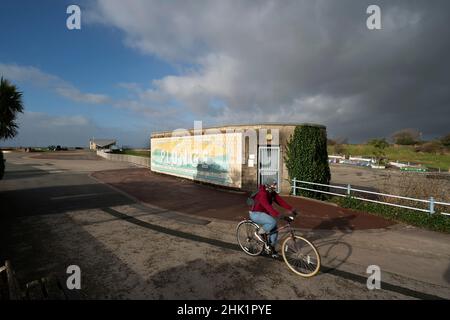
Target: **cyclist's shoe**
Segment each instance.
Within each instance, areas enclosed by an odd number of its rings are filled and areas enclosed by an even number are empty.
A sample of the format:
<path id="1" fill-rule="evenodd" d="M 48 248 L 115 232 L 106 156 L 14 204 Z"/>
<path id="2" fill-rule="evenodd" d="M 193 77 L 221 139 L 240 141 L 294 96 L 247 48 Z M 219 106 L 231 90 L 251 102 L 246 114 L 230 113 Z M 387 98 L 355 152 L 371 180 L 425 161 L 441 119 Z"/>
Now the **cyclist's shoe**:
<path id="1" fill-rule="evenodd" d="M 271 257 L 274 259 L 279 259 L 280 258 L 279 254 L 275 251 L 274 250 L 271 254 Z"/>
<path id="2" fill-rule="evenodd" d="M 279 259 L 280 256 L 279 255 L 273 246 L 270 246 L 270 256 L 275 259 Z"/>

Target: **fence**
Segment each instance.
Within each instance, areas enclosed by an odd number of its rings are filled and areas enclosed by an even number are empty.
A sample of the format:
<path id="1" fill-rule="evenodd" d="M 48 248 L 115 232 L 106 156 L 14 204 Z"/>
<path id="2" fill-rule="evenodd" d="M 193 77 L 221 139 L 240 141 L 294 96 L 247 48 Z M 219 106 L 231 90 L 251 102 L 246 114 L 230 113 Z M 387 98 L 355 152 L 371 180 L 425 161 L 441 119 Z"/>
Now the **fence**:
<path id="1" fill-rule="evenodd" d="M 437 201 L 432 197 L 428 200 L 414 198 L 401 196 L 382 193 L 354 188 L 352 188 L 350 184 L 346 186 L 331 185 L 298 180 L 294 178 L 292 181 L 293 183 L 292 187 L 294 195 L 297 195 L 297 191 L 298 189 L 343 197 L 351 197 L 358 200 L 382 204 L 392 206 L 398 207 L 434 214 L 436 205 L 450 206 L 450 203 L 443 202 Z M 380 201 L 373 199 L 369 199 L 353 195 L 352 193 L 362 193 L 379 196 L 387 197 L 395 199 L 399 199 L 406 200 L 419 203 L 424 203 L 428 205 L 428 209 L 426 209 L 410 206 L 403 205 Z M 297 186 L 302 184 L 325 187 L 335 189 L 344 190 L 344 193 L 339 193 L 299 186 Z M 444 215 L 450 216 L 450 213 L 439 212 Z"/>
<path id="2" fill-rule="evenodd" d="M 146 157 L 137 156 L 121 154 L 107 153 L 103 151 L 99 150 L 98 149 L 97 154 L 97 155 L 104 158 L 109 160 L 116 161 L 129 162 L 142 167 L 150 168 L 150 158 Z"/>

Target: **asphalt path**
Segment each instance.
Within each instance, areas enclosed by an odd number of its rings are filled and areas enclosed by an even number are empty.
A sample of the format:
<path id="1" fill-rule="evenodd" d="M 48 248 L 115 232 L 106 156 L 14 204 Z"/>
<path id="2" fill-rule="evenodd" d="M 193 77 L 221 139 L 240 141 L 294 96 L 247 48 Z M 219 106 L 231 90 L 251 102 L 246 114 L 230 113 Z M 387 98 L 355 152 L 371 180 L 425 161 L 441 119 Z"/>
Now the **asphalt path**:
<path id="1" fill-rule="evenodd" d="M 66 270 L 69 265 L 78 265 L 82 273 L 82 288 L 79 295 L 87 299 L 433 299 L 450 297 L 449 247 L 450 241 L 448 235 L 425 231 L 405 226 L 392 226 L 380 229 L 364 230 L 315 229 L 301 228 L 298 231 L 314 241 L 322 256 L 324 267 L 318 275 L 310 279 L 303 279 L 289 271 L 283 262 L 263 257 L 251 257 L 244 254 L 237 246 L 234 233 L 236 222 L 205 216 L 194 215 L 155 204 L 143 202 L 117 188 L 92 178 L 94 172 L 109 170 L 131 170 L 132 165 L 88 158 L 41 159 L 22 153 L 6 154 L 7 163 L 5 179 L 0 181 L 1 223 L 0 260 L 11 259 L 22 287 L 28 282 L 53 273 L 62 279 L 67 278 Z M 379 265 L 382 272 L 381 290 L 367 289 L 367 267 L 374 264 Z"/>

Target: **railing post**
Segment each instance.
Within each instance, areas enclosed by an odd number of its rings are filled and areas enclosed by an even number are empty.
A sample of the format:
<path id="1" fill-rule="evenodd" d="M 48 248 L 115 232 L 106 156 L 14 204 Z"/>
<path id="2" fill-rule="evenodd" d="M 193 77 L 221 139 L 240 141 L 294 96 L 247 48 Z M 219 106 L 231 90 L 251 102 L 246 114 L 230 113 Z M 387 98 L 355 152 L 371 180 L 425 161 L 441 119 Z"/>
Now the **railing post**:
<path id="1" fill-rule="evenodd" d="M 293 195 L 296 196 L 296 178 L 294 178 L 293 181 Z"/>
<path id="2" fill-rule="evenodd" d="M 349 183 L 347 186 L 347 195 L 350 196 L 351 194 L 351 186 Z"/>
<path id="3" fill-rule="evenodd" d="M 434 214 L 435 213 L 434 206 L 434 199 L 435 198 L 431 197 L 430 198 L 429 208 L 430 214 Z"/>

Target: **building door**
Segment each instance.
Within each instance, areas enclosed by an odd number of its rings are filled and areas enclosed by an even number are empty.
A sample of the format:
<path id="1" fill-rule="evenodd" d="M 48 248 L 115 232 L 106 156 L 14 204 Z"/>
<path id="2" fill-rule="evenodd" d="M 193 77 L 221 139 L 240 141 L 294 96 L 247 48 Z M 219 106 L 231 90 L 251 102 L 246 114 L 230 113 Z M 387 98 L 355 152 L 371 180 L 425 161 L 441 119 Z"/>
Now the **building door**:
<path id="1" fill-rule="evenodd" d="M 279 172 L 280 166 L 280 150 L 279 146 L 260 146 L 258 149 L 258 185 L 269 183 L 271 183 L 276 180 L 278 184 L 277 192 L 279 192 L 280 186 L 280 176 Z"/>

